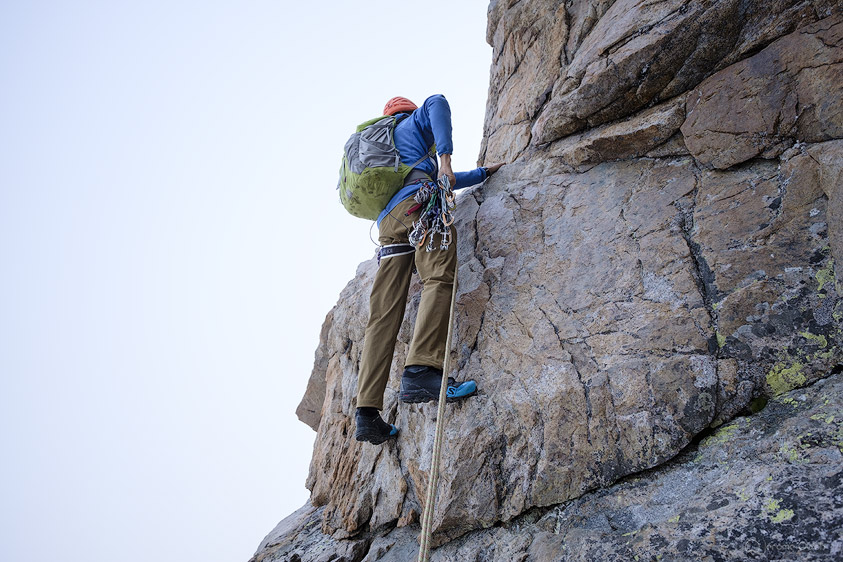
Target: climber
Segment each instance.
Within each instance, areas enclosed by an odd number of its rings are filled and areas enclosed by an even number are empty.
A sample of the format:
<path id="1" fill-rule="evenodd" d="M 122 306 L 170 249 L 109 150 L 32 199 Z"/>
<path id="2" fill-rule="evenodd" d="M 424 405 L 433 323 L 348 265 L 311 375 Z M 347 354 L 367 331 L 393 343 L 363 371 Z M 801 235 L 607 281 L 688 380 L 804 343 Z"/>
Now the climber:
<path id="1" fill-rule="evenodd" d="M 502 164 L 480 167 L 468 172 L 453 173 L 451 165 L 452 144 L 450 106 L 443 95 L 435 95 L 426 99 L 420 108 L 407 98 L 397 97 L 388 100 L 383 111 L 384 115 L 409 114 L 395 126 L 394 141 L 402 162 L 410 166 L 420 161 L 405 179 L 404 186 L 390 201 L 377 218 L 379 230 L 379 267 L 374 280 L 370 300 L 370 314 L 366 330 L 358 383 L 355 439 L 380 444 L 397 435 L 398 428 L 379 417 L 395 345 L 404 314 L 412 272 L 415 266 L 423 285 L 416 323 L 401 381 L 400 400 L 406 403 L 420 403 L 438 399 L 445 353 L 451 295 L 455 277 L 456 249 L 455 228 L 448 226 L 439 246 L 417 247 L 410 243 L 411 230 L 423 214 L 422 203 L 427 204 L 423 194 L 432 189 L 436 178 L 446 179 L 456 189 L 478 184 L 500 168 Z M 459 384 L 448 378 L 448 401 L 461 400 L 477 392 L 473 380 Z M 435 144 L 441 163 L 439 167 L 431 149 Z"/>

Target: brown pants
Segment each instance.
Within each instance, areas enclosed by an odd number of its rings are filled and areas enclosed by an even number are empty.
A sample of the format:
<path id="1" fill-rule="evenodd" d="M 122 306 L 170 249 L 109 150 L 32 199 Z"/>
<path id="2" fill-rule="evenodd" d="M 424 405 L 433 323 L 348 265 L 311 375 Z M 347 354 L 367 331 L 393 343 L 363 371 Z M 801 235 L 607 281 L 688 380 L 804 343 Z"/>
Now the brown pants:
<path id="1" fill-rule="evenodd" d="M 437 248 L 429 252 L 423 247 L 412 253 L 382 258 L 373 285 L 370 300 L 370 313 L 366 331 L 358 384 L 357 407 L 374 407 L 382 410 L 384 392 L 388 379 L 396 340 L 404 315 L 414 263 L 423 285 L 418 313 L 406 365 L 425 365 L 441 369 L 444 362 L 451 297 L 456 267 L 456 231 L 452 226 L 452 239 L 447 251 L 438 250 L 439 235 L 436 240 Z M 416 211 L 409 216 L 404 215 L 416 203 L 412 197 L 399 204 L 380 224 L 379 241 L 381 245 L 406 244 L 412 223 L 419 218 L 420 211 Z"/>

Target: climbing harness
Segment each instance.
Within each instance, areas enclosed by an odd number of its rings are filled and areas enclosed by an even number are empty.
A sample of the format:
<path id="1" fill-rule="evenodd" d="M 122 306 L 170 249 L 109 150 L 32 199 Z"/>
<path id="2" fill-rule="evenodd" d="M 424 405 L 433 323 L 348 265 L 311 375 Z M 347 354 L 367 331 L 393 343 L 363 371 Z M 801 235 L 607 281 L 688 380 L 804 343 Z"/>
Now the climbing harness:
<path id="1" fill-rule="evenodd" d="M 430 476 L 421 523 L 421 532 L 418 562 L 428 562 L 429 558 L 433 518 L 439 474 L 439 468 L 444 431 L 444 419 L 448 380 L 447 374 L 450 368 L 450 353 L 452 342 L 455 303 L 457 290 L 457 264 L 455 264 L 455 274 L 452 290 L 442 380 L 440 389 L 435 434 L 432 455 Z M 448 185 L 447 177 L 444 185 Z"/>
<path id="2" fill-rule="evenodd" d="M 424 182 L 416 194 L 414 199 L 419 204 L 408 211 L 407 215 L 421 208 L 421 213 L 418 220 L 413 223 L 413 228 L 409 235 L 409 242 L 419 249 L 426 243 L 426 251 L 433 251 L 435 247 L 434 239 L 436 234 L 440 234 L 440 250 L 447 250 L 452 240 L 450 227 L 454 220 L 453 213 L 455 209 L 455 196 L 447 176 L 442 176 L 436 183 Z"/>
<path id="3" fill-rule="evenodd" d="M 385 259 L 391 257 L 414 253 L 415 251 L 415 246 L 408 244 L 398 243 L 400 244 L 394 244 L 379 246 L 376 254 L 377 256 L 377 263 L 380 264 L 381 259 Z"/>

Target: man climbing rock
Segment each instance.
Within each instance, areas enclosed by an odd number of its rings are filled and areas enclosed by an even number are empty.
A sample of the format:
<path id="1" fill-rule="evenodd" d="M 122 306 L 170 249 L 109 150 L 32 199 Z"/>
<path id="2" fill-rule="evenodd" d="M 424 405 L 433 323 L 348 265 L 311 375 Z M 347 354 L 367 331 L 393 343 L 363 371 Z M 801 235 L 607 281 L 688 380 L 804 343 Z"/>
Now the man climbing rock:
<path id="1" fill-rule="evenodd" d="M 475 185 L 499 169 L 502 164 L 476 168 L 472 171 L 453 173 L 451 165 L 452 143 L 450 106 L 443 95 L 435 95 L 426 99 L 420 108 L 404 97 L 391 98 L 386 104 L 383 113 L 400 119 L 394 130 L 394 142 L 403 163 L 414 168 L 407 177 L 402 188 L 390 201 L 377 218 L 379 230 L 379 267 L 371 290 L 370 309 L 358 383 L 355 439 L 380 444 L 397 435 L 398 428 L 384 421 L 380 416 L 396 340 L 403 319 L 412 272 L 415 266 L 423 286 L 414 332 L 401 381 L 400 398 L 402 402 L 417 403 L 438 399 L 449 324 L 449 312 L 456 268 L 456 231 L 448 224 L 436 247 L 427 237 L 436 236 L 432 229 L 424 236 L 417 227 L 426 207 L 426 200 L 436 178 L 445 177 L 454 189 Z M 448 378 L 448 401 L 461 400 L 477 392 L 473 380 L 460 383 Z M 435 151 L 442 165 L 437 167 Z M 427 246 L 416 242 L 419 237 Z"/>

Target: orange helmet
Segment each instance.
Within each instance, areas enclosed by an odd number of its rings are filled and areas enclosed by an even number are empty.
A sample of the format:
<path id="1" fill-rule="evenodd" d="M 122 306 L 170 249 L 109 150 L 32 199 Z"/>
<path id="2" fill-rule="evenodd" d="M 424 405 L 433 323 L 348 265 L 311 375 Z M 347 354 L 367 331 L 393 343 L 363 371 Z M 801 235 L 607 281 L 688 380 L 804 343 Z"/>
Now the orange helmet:
<path id="1" fill-rule="evenodd" d="M 385 115 L 394 115 L 400 112 L 411 112 L 419 108 L 413 102 L 406 98 L 402 97 L 394 97 L 388 101 L 384 107 L 383 114 Z"/>

